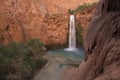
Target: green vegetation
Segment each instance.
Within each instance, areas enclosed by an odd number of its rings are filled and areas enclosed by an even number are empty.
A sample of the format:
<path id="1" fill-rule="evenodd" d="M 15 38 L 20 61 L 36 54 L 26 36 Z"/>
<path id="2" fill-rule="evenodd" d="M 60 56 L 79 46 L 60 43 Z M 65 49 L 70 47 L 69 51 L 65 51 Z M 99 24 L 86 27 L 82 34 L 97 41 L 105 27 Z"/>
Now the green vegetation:
<path id="1" fill-rule="evenodd" d="M 93 5 L 94 4 L 88 4 L 84 3 L 86 4 L 80 5 L 78 6 L 75 11 L 83 10 L 84 9 L 89 7 Z"/>
<path id="2" fill-rule="evenodd" d="M 68 9 L 68 13 L 71 15 L 73 15 L 75 11 L 71 9 Z"/>
<path id="3" fill-rule="evenodd" d="M 86 3 L 82 5 L 79 5 L 75 10 L 69 9 L 68 8 L 68 13 L 72 15 L 73 14 L 78 11 L 85 9 L 89 7 L 97 4 L 97 2 L 91 4 L 90 3 Z"/>
<path id="4" fill-rule="evenodd" d="M 82 5 L 79 5 L 75 10 L 75 12 L 85 9 L 91 6 L 93 6 L 97 4 L 97 2 L 95 2 L 91 4 L 90 3 L 86 3 Z"/>
<path id="5" fill-rule="evenodd" d="M 81 26 L 77 24 L 76 25 L 76 38 L 77 46 L 83 46 L 83 41 L 82 32 L 83 30 Z"/>
<path id="6" fill-rule="evenodd" d="M 28 41 L 23 43 L 16 43 L 14 42 L 9 44 L 5 46 L 0 46 L 0 79 L 3 80 L 32 80 L 32 79 L 34 75 L 35 71 L 40 69 L 45 65 L 46 61 L 42 57 L 44 53 L 43 49 L 42 51 L 43 44 L 44 43 L 42 43 L 37 39 L 32 39 Z"/>

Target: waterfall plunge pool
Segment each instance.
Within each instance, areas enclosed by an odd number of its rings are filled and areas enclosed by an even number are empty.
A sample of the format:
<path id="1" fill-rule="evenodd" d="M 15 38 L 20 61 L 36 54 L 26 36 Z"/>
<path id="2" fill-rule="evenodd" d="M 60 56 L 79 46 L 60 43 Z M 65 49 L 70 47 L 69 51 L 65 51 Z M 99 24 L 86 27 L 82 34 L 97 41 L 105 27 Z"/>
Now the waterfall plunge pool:
<path id="1" fill-rule="evenodd" d="M 63 57 L 68 59 L 69 60 L 75 61 L 79 62 L 83 60 L 84 56 L 84 50 L 81 48 L 75 48 L 69 49 L 71 48 L 67 48 L 63 49 L 53 50 L 46 52 L 49 54 Z"/>
<path id="2" fill-rule="evenodd" d="M 68 49 L 70 48 L 64 48 L 66 49 L 51 50 L 46 53 L 49 53 L 45 56 L 43 57 L 48 60 L 48 63 L 43 67 L 45 68 L 41 69 L 39 73 L 35 76 L 34 80 L 61 80 L 61 78 L 63 74 L 65 71 L 66 70 L 70 68 L 78 67 L 82 60 L 83 60 L 84 56 L 84 50 L 81 48 L 77 49 L 79 48 L 77 48 L 72 51 Z"/>

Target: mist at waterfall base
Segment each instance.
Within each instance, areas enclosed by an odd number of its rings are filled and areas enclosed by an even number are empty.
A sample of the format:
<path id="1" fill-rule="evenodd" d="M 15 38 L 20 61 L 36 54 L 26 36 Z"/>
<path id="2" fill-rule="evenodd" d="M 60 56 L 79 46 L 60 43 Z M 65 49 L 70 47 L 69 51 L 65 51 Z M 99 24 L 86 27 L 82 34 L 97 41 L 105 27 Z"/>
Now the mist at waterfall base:
<path id="1" fill-rule="evenodd" d="M 83 48 L 77 48 L 76 45 L 76 36 L 75 23 L 75 19 L 74 15 L 70 15 L 70 20 L 69 25 L 70 23 L 69 30 L 69 44 L 68 48 L 63 49 L 55 50 L 48 51 L 49 54 L 53 54 L 61 56 L 69 59 L 75 61 L 79 61 L 83 60 L 84 55 L 84 51 Z"/>

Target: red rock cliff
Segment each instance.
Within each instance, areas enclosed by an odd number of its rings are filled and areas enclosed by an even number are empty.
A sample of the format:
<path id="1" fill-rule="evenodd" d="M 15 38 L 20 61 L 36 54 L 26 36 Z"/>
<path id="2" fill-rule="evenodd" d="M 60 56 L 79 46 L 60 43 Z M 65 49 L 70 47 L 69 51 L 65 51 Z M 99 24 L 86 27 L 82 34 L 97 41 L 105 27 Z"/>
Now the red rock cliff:
<path id="1" fill-rule="evenodd" d="M 44 0 L 0 0 L 0 44 L 6 44 L 10 42 L 15 41 L 19 42 L 20 41 L 25 41 L 32 38 L 37 38 L 41 40 L 45 45 L 64 44 L 66 40 L 68 31 L 68 18 L 69 20 L 68 13 L 68 9 L 72 8 L 75 9 L 78 5 L 86 3 L 91 3 L 96 1 L 94 0 L 85 0 L 87 1 L 81 0 Z"/>
<path id="2" fill-rule="evenodd" d="M 89 26 L 89 27 L 86 38 L 85 45 L 85 59 L 80 66 L 78 71 L 77 74 L 77 78 L 76 76 L 75 80 L 120 80 L 120 0 L 101 0 L 98 5 L 97 8 L 97 10 Z"/>
<path id="3" fill-rule="evenodd" d="M 68 17 L 66 15 L 56 14 L 56 15 L 54 14 L 49 16 L 49 13 L 47 9 L 48 5 L 46 6 L 44 2 L 43 1 L 45 0 L 4 0 L 0 0 L 0 44 L 6 44 L 10 42 L 15 41 L 19 42 L 20 41 L 24 41 L 33 38 L 37 38 L 41 40 L 45 45 L 52 44 L 63 44 L 65 42 L 67 34 L 68 26 L 67 28 Z"/>

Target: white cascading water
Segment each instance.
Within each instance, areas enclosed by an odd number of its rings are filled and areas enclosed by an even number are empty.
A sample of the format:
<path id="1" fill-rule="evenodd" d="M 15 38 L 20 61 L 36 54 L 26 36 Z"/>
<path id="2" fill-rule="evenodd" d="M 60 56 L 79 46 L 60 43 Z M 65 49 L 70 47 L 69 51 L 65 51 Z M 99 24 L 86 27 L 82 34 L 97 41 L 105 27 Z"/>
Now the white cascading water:
<path id="1" fill-rule="evenodd" d="M 76 46 L 76 37 L 75 24 L 75 19 L 74 15 L 70 15 L 70 21 L 69 34 L 69 47 L 66 49 L 64 50 L 73 51 L 77 49 Z"/>
<path id="2" fill-rule="evenodd" d="M 70 22 L 69 35 L 69 48 L 76 48 L 76 35 L 75 32 L 76 34 L 75 29 L 75 20 L 74 15 L 71 15 L 70 18 Z"/>

